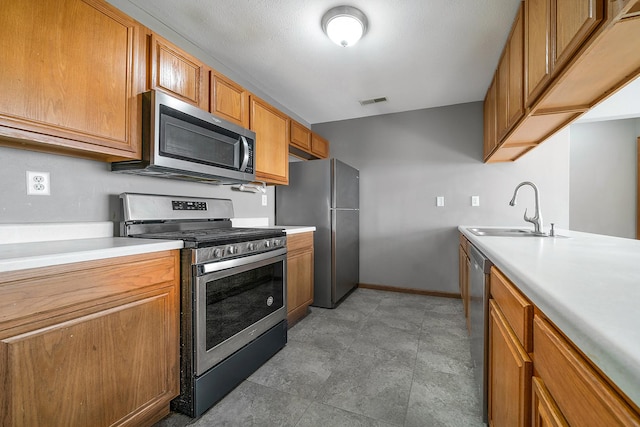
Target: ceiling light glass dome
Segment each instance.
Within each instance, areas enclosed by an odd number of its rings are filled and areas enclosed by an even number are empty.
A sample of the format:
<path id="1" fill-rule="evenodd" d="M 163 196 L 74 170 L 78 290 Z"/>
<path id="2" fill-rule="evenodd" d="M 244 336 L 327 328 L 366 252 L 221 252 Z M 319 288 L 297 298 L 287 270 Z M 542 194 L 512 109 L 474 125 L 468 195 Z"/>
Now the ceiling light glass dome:
<path id="1" fill-rule="evenodd" d="M 341 46 L 346 47 L 354 45 L 366 32 L 368 22 L 366 16 L 359 9 L 349 6 L 339 6 L 333 8 L 326 12 L 321 21 L 323 30 L 332 41 Z"/>

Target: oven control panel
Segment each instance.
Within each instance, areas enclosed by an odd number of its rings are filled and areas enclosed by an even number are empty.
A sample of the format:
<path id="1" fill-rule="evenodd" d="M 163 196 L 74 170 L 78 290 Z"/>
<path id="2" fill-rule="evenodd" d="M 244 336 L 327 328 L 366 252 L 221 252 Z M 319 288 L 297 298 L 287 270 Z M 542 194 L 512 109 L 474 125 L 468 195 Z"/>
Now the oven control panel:
<path id="1" fill-rule="evenodd" d="M 195 250 L 197 258 L 196 263 L 214 262 L 232 258 L 248 256 L 255 254 L 279 249 L 286 248 L 286 236 L 273 238 L 262 239 L 203 248 Z"/>
<path id="2" fill-rule="evenodd" d="M 182 201 L 172 200 L 172 209 L 175 211 L 191 210 L 200 211 L 207 211 L 207 203 L 200 201 Z"/>

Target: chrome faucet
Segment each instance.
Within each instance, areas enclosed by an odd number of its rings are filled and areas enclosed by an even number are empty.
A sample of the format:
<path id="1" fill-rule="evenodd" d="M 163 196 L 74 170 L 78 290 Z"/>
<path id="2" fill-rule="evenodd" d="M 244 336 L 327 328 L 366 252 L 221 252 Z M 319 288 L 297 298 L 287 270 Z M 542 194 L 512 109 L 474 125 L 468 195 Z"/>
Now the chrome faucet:
<path id="1" fill-rule="evenodd" d="M 541 235 L 546 235 L 543 231 L 543 221 L 540 208 L 539 193 L 536 185 L 531 182 L 526 181 L 521 183 L 515 188 L 513 196 L 509 204 L 511 206 L 516 206 L 516 199 L 518 191 L 522 186 L 527 185 L 531 186 L 533 188 L 535 195 L 535 214 L 533 217 L 529 217 L 526 215 L 527 211 L 525 208 L 524 216 L 524 220 L 533 224 L 534 226 L 534 234 Z"/>

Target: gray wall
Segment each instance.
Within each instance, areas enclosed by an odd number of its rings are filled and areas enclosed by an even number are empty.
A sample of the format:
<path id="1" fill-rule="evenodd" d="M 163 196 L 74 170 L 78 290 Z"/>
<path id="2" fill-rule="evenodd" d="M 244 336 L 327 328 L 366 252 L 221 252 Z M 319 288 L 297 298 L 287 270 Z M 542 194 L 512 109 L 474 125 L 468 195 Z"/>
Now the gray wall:
<path id="1" fill-rule="evenodd" d="M 541 193 L 541 204 L 547 230 L 549 222 L 555 222 L 559 228 L 569 228 L 569 151 L 568 132 L 564 131 L 516 162 L 496 164 L 485 164 L 481 162 L 483 130 L 481 102 L 314 125 L 312 129 L 331 141 L 331 155 L 357 167 L 361 173 L 361 257 L 360 282 L 366 283 L 454 293 L 458 292 L 457 273 L 458 225 L 531 225 L 521 219 L 525 209 L 533 210 L 533 191 L 523 187 L 516 207 L 510 207 L 508 203 L 517 184 L 525 179 L 537 183 Z M 480 196 L 480 207 L 471 207 L 470 198 L 473 194 Z M 445 196 L 445 207 L 436 207 L 436 196 Z"/>
<path id="2" fill-rule="evenodd" d="M 637 139 L 640 134 L 640 118 L 577 124 L 571 126 L 570 149 L 570 223 L 572 229 L 582 231 L 631 238 L 636 238 L 637 160 Z"/>
<path id="3" fill-rule="evenodd" d="M 233 192 L 229 187 L 179 181 L 160 178 L 122 175 L 111 172 L 108 163 L 2 147 L 0 148 L 0 223 L 53 222 L 120 221 L 119 215 L 118 194 L 125 192 L 131 192 L 229 198 L 233 200 L 236 217 L 268 217 L 272 225 L 274 216 L 274 187 L 267 187 L 268 203 L 266 207 L 261 206 L 261 194 Z M 26 171 L 49 172 L 51 181 L 51 196 L 26 196 Z"/>

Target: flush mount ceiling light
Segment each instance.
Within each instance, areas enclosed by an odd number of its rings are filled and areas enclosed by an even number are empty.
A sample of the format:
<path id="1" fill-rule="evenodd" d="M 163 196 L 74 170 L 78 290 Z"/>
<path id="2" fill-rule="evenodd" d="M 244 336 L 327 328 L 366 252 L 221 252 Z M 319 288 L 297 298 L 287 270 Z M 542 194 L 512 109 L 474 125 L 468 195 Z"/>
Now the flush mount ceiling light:
<path id="1" fill-rule="evenodd" d="M 325 33 L 332 41 L 341 46 L 346 47 L 354 45 L 366 32 L 368 23 L 366 16 L 357 8 L 349 6 L 339 6 L 331 9 L 325 13 L 321 20 L 322 28 Z"/>

